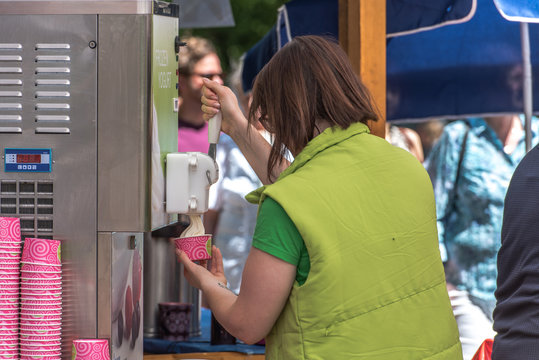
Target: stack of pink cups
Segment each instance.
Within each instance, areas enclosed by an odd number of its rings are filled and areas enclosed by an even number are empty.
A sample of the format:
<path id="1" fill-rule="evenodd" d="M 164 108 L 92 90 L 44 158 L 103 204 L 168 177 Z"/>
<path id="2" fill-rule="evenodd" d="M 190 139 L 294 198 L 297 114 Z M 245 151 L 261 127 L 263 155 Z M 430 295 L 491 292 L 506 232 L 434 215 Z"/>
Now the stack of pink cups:
<path id="1" fill-rule="evenodd" d="M 0 217 L 0 359 L 18 359 L 18 353 L 19 312 L 19 266 L 21 251 L 20 222 L 18 218 L 12 218 Z"/>
<path id="2" fill-rule="evenodd" d="M 61 360 L 61 324 L 62 302 L 61 250 L 60 241 L 54 240 L 31 238 L 25 238 L 21 259 L 20 316 L 20 360 L 34 359 Z"/>

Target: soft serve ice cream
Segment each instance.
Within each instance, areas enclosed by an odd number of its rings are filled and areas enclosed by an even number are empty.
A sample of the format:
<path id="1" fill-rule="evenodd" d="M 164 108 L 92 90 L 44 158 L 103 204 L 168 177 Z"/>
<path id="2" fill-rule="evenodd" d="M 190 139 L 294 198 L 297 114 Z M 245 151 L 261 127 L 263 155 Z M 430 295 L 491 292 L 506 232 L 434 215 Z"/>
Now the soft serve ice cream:
<path id="1" fill-rule="evenodd" d="M 186 229 L 181 233 L 180 238 L 187 237 L 191 236 L 204 235 L 205 231 L 204 225 L 203 224 L 201 215 L 189 215 L 190 223 Z"/>
<path id="2" fill-rule="evenodd" d="M 205 234 L 205 230 L 202 221 L 201 215 L 189 215 L 190 223 L 188 227 L 181 233 L 180 237 L 174 240 L 176 247 L 186 253 L 191 260 L 204 260 L 211 259 L 211 235 Z"/>

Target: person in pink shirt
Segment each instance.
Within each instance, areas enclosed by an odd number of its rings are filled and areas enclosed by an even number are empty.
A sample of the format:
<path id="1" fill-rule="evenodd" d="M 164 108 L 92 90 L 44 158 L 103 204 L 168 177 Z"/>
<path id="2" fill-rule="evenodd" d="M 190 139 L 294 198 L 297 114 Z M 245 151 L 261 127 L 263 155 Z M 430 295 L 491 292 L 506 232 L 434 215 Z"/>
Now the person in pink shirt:
<path id="1" fill-rule="evenodd" d="M 201 109 L 201 99 L 202 95 L 203 77 L 223 84 L 223 77 L 221 64 L 214 45 L 208 40 L 200 37 L 192 37 L 182 39 L 187 45 L 180 48 L 178 63 L 179 69 L 179 99 L 180 97 L 178 116 L 178 152 L 190 152 L 194 151 L 207 153 L 209 145 L 208 140 L 208 127 L 207 123 L 203 118 L 203 113 Z"/>

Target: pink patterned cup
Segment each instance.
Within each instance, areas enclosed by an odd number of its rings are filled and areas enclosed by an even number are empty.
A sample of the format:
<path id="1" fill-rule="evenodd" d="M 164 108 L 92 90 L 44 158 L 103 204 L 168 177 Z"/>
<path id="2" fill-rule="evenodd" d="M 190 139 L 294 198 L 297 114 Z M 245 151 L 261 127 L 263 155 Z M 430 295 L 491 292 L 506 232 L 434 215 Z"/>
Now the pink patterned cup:
<path id="1" fill-rule="evenodd" d="M 17 345 L 19 343 L 18 338 L 18 336 L 6 336 L 0 335 L 0 343 L 8 345 L 13 345 L 13 344 Z"/>
<path id="2" fill-rule="evenodd" d="M 61 346 L 60 344 L 56 345 L 50 345 L 46 343 L 38 344 L 33 344 L 23 343 L 25 344 L 21 344 L 21 349 L 25 349 L 27 351 L 61 351 Z"/>
<path id="3" fill-rule="evenodd" d="M 26 319 L 35 321 L 46 320 L 54 320 L 61 321 L 61 315 L 55 314 L 34 314 L 22 313 L 21 312 L 20 317 L 21 320 Z"/>
<path id="4" fill-rule="evenodd" d="M 21 281 L 24 280 L 34 279 L 37 280 L 44 280 L 46 279 L 56 281 L 60 280 L 63 278 L 57 273 L 49 273 L 29 272 L 21 272 Z"/>
<path id="5" fill-rule="evenodd" d="M 50 313 L 57 313 L 57 312 L 61 313 L 62 309 L 62 305 L 38 305 L 26 304 L 22 304 L 21 307 L 21 311 L 39 313 L 47 314 Z"/>
<path id="6" fill-rule="evenodd" d="M 56 291 L 54 293 L 46 291 L 39 291 L 35 290 L 33 291 L 29 291 L 25 292 L 21 291 L 20 295 L 21 299 L 30 300 L 42 300 L 61 301 L 62 299 L 61 292 Z"/>
<path id="7" fill-rule="evenodd" d="M 20 259 L 21 254 L 19 251 L 13 250 L 0 250 L 0 259 Z"/>
<path id="8" fill-rule="evenodd" d="M 4 350 L 6 351 L 2 351 L 2 357 L 0 357 L 0 359 L 10 359 L 17 360 L 19 359 L 18 354 L 18 350 Z M 33 358 L 32 360 L 34 360 Z"/>
<path id="9" fill-rule="evenodd" d="M 21 272 L 37 272 L 52 273 L 56 273 L 61 274 L 61 266 L 43 265 L 21 262 Z"/>
<path id="10" fill-rule="evenodd" d="M 26 285 L 24 284 L 31 285 L 56 285 L 61 286 L 62 284 L 61 279 L 56 280 L 42 279 L 21 279 L 21 286 Z"/>
<path id="11" fill-rule="evenodd" d="M 58 339 L 52 340 L 48 339 L 48 340 L 37 339 L 39 340 L 25 339 L 21 339 L 20 343 L 29 347 L 51 346 L 56 346 L 61 345 L 61 341 L 59 337 Z"/>
<path id="12" fill-rule="evenodd" d="M 22 251 L 21 242 L 15 242 L 17 241 L 11 242 L 6 242 L 0 241 L 0 251 L 7 251 L 11 252 L 13 251 L 18 252 L 20 253 Z"/>
<path id="13" fill-rule="evenodd" d="M 27 320 L 21 319 L 20 324 L 19 326 L 24 327 L 28 329 L 38 328 L 44 326 L 48 326 L 49 328 L 53 328 L 60 327 L 61 325 L 61 320 L 47 320 L 50 322 L 44 321 L 46 320 L 41 321 L 37 321 L 27 322 Z"/>
<path id="14" fill-rule="evenodd" d="M 49 351 L 28 351 L 22 348 L 20 352 L 22 360 L 23 356 L 27 356 L 33 359 L 41 359 L 46 356 L 47 357 L 51 357 L 61 356 L 61 351 L 57 350 Z"/>
<path id="15" fill-rule="evenodd" d="M 57 342 L 61 341 L 61 337 L 58 333 L 58 335 L 52 335 L 47 333 L 37 334 L 33 334 L 21 333 L 20 337 L 20 341 L 42 341 L 49 342 L 47 341 Z"/>
<path id="16" fill-rule="evenodd" d="M 4 281 L 9 282 L 14 280 L 19 281 L 19 276 L 18 272 L 14 271 L 13 272 L 9 271 L 4 271 L 0 270 L 0 281 Z"/>
<path id="17" fill-rule="evenodd" d="M 21 239 L 20 226 L 20 222 L 18 218 L 6 217 L 0 217 L 0 241 L 10 243 L 17 242 L 15 243 L 20 243 Z"/>
<path id="18" fill-rule="evenodd" d="M 12 299 L 12 302 L 5 302 L 5 301 L 0 303 L 0 311 L 5 311 L 18 310 L 19 306 L 18 299 Z"/>
<path id="19" fill-rule="evenodd" d="M 31 335 L 46 336 L 44 335 L 53 336 L 60 336 L 61 334 L 61 327 L 59 326 L 45 326 L 47 325 L 39 326 L 32 326 L 20 325 L 20 333 L 26 335 Z"/>
<path id="20" fill-rule="evenodd" d="M 44 299 L 31 299 L 21 298 L 20 300 L 21 306 L 29 305 L 40 306 L 61 306 L 62 304 L 62 300 L 54 299 L 56 300 Z"/>
<path id="21" fill-rule="evenodd" d="M 0 278 L 0 288 L 4 286 L 5 285 L 15 284 L 19 284 L 18 279 L 19 281 L 19 279 L 11 277 L 12 278 Z"/>
<path id="22" fill-rule="evenodd" d="M 19 316 L 19 312 L 17 308 L 0 308 L 0 318 L 9 317 L 15 317 Z M 0 335 L 1 337 L 1 333 Z"/>
<path id="23" fill-rule="evenodd" d="M 18 326 L 16 325 L 13 326 L 9 325 L 0 325 L 0 334 L 1 332 L 3 336 L 9 336 L 15 334 L 15 336 L 18 332 Z"/>
<path id="24" fill-rule="evenodd" d="M 211 243 L 212 243 L 210 234 L 203 235 L 178 238 L 174 239 L 176 247 L 187 254 L 190 260 L 207 260 L 211 259 Z"/>
<path id="25" fill-rule="evenodd" d="M 0 266 L 3 268 L 11 268 L 9 269 L 16 267 L 18 270 L 20 267 L 20 263 L 19 258 L 1 258 L 0 256 Z"/>
<path id="26" fill-rule="evenodd" d="M 2 292 L 0 292 L 0 300 L 2 300 L 2 302 L 6 302 L 6 300 L 8 300 L 17 299 L 19 295 L 19 291 L 18 290 L 12 291 L 6 290 Z"/>
<path id="27" fill-rule="evenodd" d="M 19 284 L 17 283 L 2 283 L 0 289 L 0 293 L 3 290 L 18 290 L 19 288 Z"/>
<path id="28" fill-rule="evenodd" d="M 53 240 L 33 238 L 26 238 L 24 244 L 22 253 L 21 262 L 27 262 L 36 264 L 53 265 L 61 265 L 61 246 L 59 240 Z"/>
<path id="29" fill-rule="evenodd" d="M 72 360 L 110 360 L 110 354 L 108 340 L 106 339 L 78 339 L 73 341 L 72 354 Z"/>
<path id="30" fill-rule="evenodd" d="M 21 243 L 14 242 L 12 243 L 0 242 L 0 250 L 3 251 L 14 252 L 18 252 L 20 255 L 22 251 L 22 248 Z"/>

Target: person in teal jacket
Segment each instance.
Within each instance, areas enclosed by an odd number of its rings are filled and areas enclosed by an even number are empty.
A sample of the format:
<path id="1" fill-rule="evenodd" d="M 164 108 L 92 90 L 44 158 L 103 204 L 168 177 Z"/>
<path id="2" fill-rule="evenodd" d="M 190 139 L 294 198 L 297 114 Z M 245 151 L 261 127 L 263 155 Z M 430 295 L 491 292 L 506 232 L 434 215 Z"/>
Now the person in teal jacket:
<path id="1" fill-rule="evenodd" d="M 443 268 L 438 247 L 434 196 L 428 174 L 413 155 L 370 133 L 367 122 L 378 119 L 369 92 L 355 75 L 345 53 L 335 42 L 316 36 L 300 36 L 284 46 L 260 72 L 253 87 L 253 99 L 248 121 L 242 114 L 230 89 L 211 81 L 205 81 L 202 100 L 206 121 L 220 111 L 223 119 L 222 130 L 231 136 L 245 155 L 264 185 L 247 196 L 248 201 L 259 204 L 253 244 L 245 266 L 239 296 L 227 290 L 220 251 L 214 246 L 211 264 L 191 262 L 185 253 L 177 252 L 179 261 L 185 265 L 185 275 L 190 284 L 201 289 L 216 319 L 233 335 L 247 343 L 254 343 L 266 338 L 266 359 L 462 359 L 461 345 L 446 289 Z M 258 120 L 274 135 L 273 145 L 268 144 L 252 126 Z M 290 164 L 282 157 L 288 149 L 295 160 Z"/>

